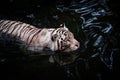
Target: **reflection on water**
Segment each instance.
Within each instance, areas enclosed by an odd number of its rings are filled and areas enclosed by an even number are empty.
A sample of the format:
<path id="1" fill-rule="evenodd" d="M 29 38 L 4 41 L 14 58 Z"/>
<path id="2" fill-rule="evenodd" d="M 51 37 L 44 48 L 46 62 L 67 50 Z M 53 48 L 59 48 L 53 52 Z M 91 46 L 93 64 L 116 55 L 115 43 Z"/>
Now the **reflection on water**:
<path id="1" fill-rule="evenodd" d="M 120 37 L 119 30 L 118 31 L 115 24 L 118 23 L 114 21 L 115 14 L 112 11 L 108 6 L 108 0 L 69 0 L 71 1 L 63 0 L 59 0 L 52 4 L 54 6 L 49 6 L 50 4 L 46 7 L 38 3 L 34 3 L 30 8 L 23 9 L 19 9 L 19 6 L 17 6 L 18 10 L 14 11 L 14 17 L 11 13 L 12 18 L 7 15 L 7 18 L 10 19 L 18 20 L 32 24 L 38 27 L 56 27 L 61 23 L 65 22 L 69 29 L 74 33 L 76 38 L 80 41 L 81 45 L 80 49 L 74 52 L 67 53 L 63 53 L 57 52 L 53 56 L 55 60 L 56 63 L 49 63 L 48 60 L 49 56 L 43 56 L 37 55 L 31 56 L 27 56 L 19 55 L 23 52 L 19 52 L 13 51 L 11 52 L 18 55 L 7 55 L 1 55 L 0 58 L 0 64 L 2 65 L 2 69 L 4 66 L 11 66 L 9 67 L 5 67 L 5 71 L 7 68 L 10 74 L 12 71 L 8 69 L 14 69 L 15 67 L 17 71 L 16 72 L 13 73 L 19 72 L 19 76 L 21 72 L 25 72 L 22 76 L 26 75 L 25 77 L 29 77 L 26 74 L 27 74 L 34 77 L 38 77 L 34 79 L 45 77 L 51 76 L 50 79 L 70 79 L 79 80 L 77 79 L 84 80 L 93 79 L 98 80 L 102 80 L 111 79 L 115 76 L 112 75 L 119 70 L 119 66 L 118 61 L 119 61 L 118 57 L 120 56 L 118 53 L 119 53 L 119 48 L 117 36 L 118 38 Z M 34 73 L 37 75 L 36 76 L 32 74 L 29 73 Z M 8 51 L 3 52 L 7 54 Z M 0 15 L 3 19 L 3 13 L 2 16 Z M 16 66 L 12 66 L 10 64 L 14 65 Z M 54 78 L 55 76 L 59 78 Z M 43 3 L 45 3 L 44 0 Z"/>
<path id="2" fill-rule="evenodd" d="M 111 11 L 108 7 L 107 4 L 107 0 L 90 0 L 92 1 L 87 0 L 83 0 L 79 1 L 71 1 L 70 5 L 68 6 L 63 5 L 65 4 L 61 4 L 57 5 L 57 9 L 61 12 L 74 12 L 80 15 L 81 16 L 79 16 L 82 21 L 82 24 L 80 25 L 79 26 L 85 36 L 83 37 L 85 38 L 83 42 L 81 38 L 82 45 L 83 47 L 79 53 L 80 55 L 79 57 L 74 64 L 76 65 L 73 67 L 67 66 L 68 69 L 66 71 L 69 76 L 74 77 L 76 76 L 81 79 L 81 77 L 79 77 L 82 72 L 81 69 L 83 69 L 83 67 L 80 67 L 81 63 L 79 62 L 83 62 L 85 64 L 84 68 L 86 66 L 85 70 L 87 69 L 88 71 L 82 73 L 88 72 L 90 71 L 92 67 L 96 68 L 102 68 L 100 64 L 101 64 L 105 65 L 108 69 L 112 70 L 113 69 L 114 55 L 117 54 L 118 48 L 116 48 L 116 43 L 113 43 L 117 40 L 116 39 L 113 34 L 112 36 L 113 27 L 109 20 L 109 16 L 110 17 L 113 15 Z M 95 75 L 92 75 L 88 74 L 88 75 L 96 77 L 101 80 L 101 79 L 105 77 L 103 77 L 102 71 L 99 71 L 100 70 L 96 71 L 92 70 L 91 73 L 94 72 L 96 72 Z M 84 56 L 86 58 L 84 58 L 80 56 Z M 85 74 L 81 74 L 83 75 Z M 97 63 L 94 63 L 95 62 Z M 91 65 L 92 64 L 94 65 Z"/>

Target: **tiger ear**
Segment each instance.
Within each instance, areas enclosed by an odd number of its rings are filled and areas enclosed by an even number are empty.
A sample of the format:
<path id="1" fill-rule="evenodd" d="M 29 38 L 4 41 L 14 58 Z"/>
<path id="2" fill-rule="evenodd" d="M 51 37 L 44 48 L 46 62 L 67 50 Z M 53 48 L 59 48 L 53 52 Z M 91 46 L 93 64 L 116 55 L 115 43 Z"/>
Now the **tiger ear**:
<path id="1" fill-rule="evenodd" d="M 62 27 L 67 30 L 69 29 L 65 26 L 65 23 L 63 23 L 59 25 L 61 26 L 59 27 Z"/>
<path id="2" fill-rule="evenodd" d="M 65 23 L 63 23 L 59 25 L 61 26 L 59 27 L 65 27 Z"/>
<path id="3" fill-rule="evenodd" d="M 51 39 L 52 41 L 56 41 L 56 40 L 58 36 L 57 34 L 54 34 Z"/>

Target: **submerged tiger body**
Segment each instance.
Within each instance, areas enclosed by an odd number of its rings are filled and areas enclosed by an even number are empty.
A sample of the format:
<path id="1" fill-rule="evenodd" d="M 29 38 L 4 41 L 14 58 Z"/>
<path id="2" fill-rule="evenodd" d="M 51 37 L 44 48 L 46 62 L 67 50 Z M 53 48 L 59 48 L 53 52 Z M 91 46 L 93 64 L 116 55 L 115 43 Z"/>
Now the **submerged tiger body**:
<path id="1" fill-rule="evenodd" d="M 40 29 L 33 26 L 29 24 L 23 23 L 18 21 L 4 20 L 0 20 L 0 38 L 2 34 L 9 35 L 12 37 L 13 37 L 20 41 L 19 42 L 23 43 L 19 46 L 23 47 L 27 47 L 26 48 L 28 51 L 39 52 L 43 50 L 45 48 L 47 48 L 51 50 L 52 51 L 60 51 L 67 52 L 77 50 L 79 47 L 79 42 L 75 39 L 73 34 L 69 31 L 67 27 L 63 24 L 60 25 L 60 28 L 51 28 L 47 29 L 49 28 L 44 28 Z"/>

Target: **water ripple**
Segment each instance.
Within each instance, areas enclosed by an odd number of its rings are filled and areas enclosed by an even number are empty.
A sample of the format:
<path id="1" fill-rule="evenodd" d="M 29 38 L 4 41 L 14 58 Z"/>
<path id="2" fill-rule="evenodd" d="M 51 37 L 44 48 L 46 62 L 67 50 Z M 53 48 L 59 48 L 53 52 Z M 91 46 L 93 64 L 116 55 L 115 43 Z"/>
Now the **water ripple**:
<path id="1" fill-rule="evenodd" d="M 85 35 L 85 38 L 87 38 L 83 40 L 85 40 L 83 44 L 84 48 L 84 50 L 82 50 L 82 53 L 86 54 L 83 56 L 87 56 L 87 58 L 85 57 L 82 58 L 82 60 L 85 60 L 85 64 L 87 60 L 88 66 L 90 66 L 89 64 L 91 60 L 92 59 L 97 58 L 99 55 L 99 60 L 106 65 L 107 68 L 108 66 L 108 69 L 112 69 L 113 68 L 113 64 L 114 60 L 113 55 L 115 54 L 114 47 L 109 45 L 113 44 L 112 45 L 115 43 L 113 42 L 111 42 L 111 38 L 109 38 L 111 35 L 111 31 L 113 30 L 113 26 L 112 25 L 109 21 L 104 18 L 107 16 L 111 16 L 112 14 L 112 13 L 109 9 L 107 5 L 107 0 L 94 0 L 88 1 L 90 0 L 85 0 L 77 1 L 79 2 L 73 0 L 70 5 L 66 7 L 65 5 L 64 7 L 64 4 L 61 6 L 58 5 L 57 8 L 59 10 L 62 12 L 67 11 L 71 11 L 76 13 L 80 15 L 80 18 L 82 21 L 81 27 L 80 27 Z M 81 60 L 81 56 L 80 56 L 77 61 L 79 63 Z M 79 73 L 81 72 L 76 72 L 76 76 Z M 99 75 L 96 75 L 100 77 L 101 77 L 100 73 Z M 100 19 L 103 18 L 102 20 Z M 80 52 L 79 54 L 81 54 Z M 79 66 L 78 64 L 77 66 Z M 96 64 L 97 66 L 97 63 Z"/>

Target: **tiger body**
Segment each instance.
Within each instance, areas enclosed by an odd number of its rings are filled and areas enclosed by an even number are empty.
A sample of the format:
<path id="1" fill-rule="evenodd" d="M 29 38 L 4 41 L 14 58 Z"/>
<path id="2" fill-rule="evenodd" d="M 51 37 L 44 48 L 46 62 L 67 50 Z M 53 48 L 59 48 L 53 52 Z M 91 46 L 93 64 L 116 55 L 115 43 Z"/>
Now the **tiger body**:
<path id="1" fill-rule="evenodd" d="M 19 41 L 23 43 L 19 46 L 23 47 L 27 47 L 26 48 L 28 51 L 39 52 L 43 50 L 44 48 L 48 48 L 52 51 L 58 51 L 56 50 L 67 52 L 77 50 L 79 47 L 79 43 L 76 39 L 75 40 L 73 35 L 68 29 L 68 27 L 67 29 L 63 23 L 62 25 L 61 23 L 60 28 L 44 28 L 40 29 L 35 27 L 35 26 L 21 22 L 17 21 L 5 20 L 0 20 L 0 37 L 3 34 L 10 35 L 10 36 L 15 38 L 19 40 Z"/>

